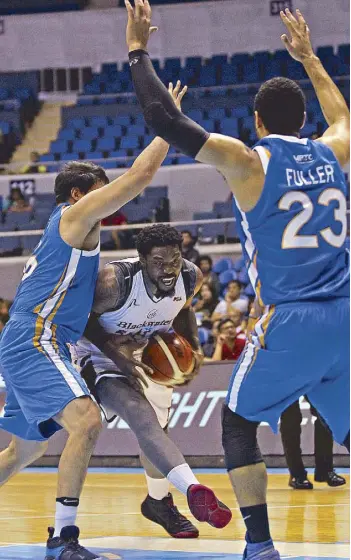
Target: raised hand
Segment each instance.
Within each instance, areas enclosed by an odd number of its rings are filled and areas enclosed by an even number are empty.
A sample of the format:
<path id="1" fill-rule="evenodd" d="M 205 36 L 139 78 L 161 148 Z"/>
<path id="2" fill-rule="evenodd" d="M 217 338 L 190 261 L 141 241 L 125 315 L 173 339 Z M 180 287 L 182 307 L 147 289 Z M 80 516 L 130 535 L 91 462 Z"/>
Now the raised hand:
<path id="1" fill-rule="evenodd" d="M 128 15 L 128 21 L 126 31 L 126 40 L 129 51 L 141 49 L 146 50 L 149 38 L 152 33 L 158 29 L 157 27 L 151 27 L 151 8 L 148 0 L 135 0 L 135 7 L 134 10 L 129 0 L 124 0 Z"/>
<path id="2" fill-rule="evenodd" d="M 280 11 L 280 15 L 283 22 L 290 34 L 289 38 L 285 33 L 281 37 L 282 41 L 292 58 L 300 62 L 304 62 L 306 59 L 315 57 L 310 40 L 310 30 L 300 10 L 296 10 L 296 17 L 292 14 L 288 8 L 284 11 Z"/>
<path id="3" fill-rule="evenodd" d="M 181 102 L 188 89 L 185 85 L 181 90 L 181 84 L 180 80 L 178 80 L 175 87 L 173 87 L 173 83 L 171 81 L 169 84 L 168 90 L 175 103 L 175 104 L 180 111 L 181 109 Z"/>

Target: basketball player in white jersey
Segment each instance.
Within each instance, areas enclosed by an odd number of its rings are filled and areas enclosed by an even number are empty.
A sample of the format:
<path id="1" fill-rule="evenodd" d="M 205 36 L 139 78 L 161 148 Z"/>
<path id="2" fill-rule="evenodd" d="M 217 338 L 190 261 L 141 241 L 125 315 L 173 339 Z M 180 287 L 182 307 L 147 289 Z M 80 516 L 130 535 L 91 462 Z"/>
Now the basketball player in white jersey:
<path id="1" fill-rule="evenodd" d="M 142 451 L 141 461 L 146 471 L 148 494 L 140 509 L 145 517 L 161 525 L 172 536 L 178 538 L 197 538 L 198 530 L 176 508 L 169 490 L 169 481 L 186 494 L 185 486 L 179 483 L 179 471 L 185 474 L 190 484 L 198 485 L 197 480 L 177 448 L 166 434 L 173 389 L 155 383 L 148 378 L 144 394 L 138 382 L 136 368 L 140 367 L 142 350 L 153 335 L 173 329 L 187 340 L 193 348 L 195 360 L 194 371 L 186 378 L 186 384 L 197 374 L 203 358 L 199 341 L 195 315 L 190 303 L 202 284 L 202 272 L 193 264 L 181 257 L 182 238 L 179 232 L 170 226 L 159 224 L 143 229 L 137 237 L 137 249 L 140 257 L 110 263 L 99 272 L 92 313 L 84 337 L 73 349 L 74 357 L 90 390 L 103 409 L 107 419 L 116 414 L 126 421 L 136 436 Z M 211 523 L 217 526 L 230 521 L 230 512 L 216 501 L 214 507 L 219 509 L 220 523 Z M 197 519 L 202 520 L 192 508 L 191 497 L 188 492 L 189 506 Z"/>

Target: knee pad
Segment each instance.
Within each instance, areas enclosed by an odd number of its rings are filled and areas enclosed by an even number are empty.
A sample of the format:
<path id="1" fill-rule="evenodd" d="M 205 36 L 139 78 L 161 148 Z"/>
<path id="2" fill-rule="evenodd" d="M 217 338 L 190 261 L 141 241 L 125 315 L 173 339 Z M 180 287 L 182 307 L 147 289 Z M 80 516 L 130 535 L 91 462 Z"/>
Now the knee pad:
<path id="1" fill-rule="evenodd" d="M 257 442 L 257 428 L 259 424 L 248 420 L 231 411 L 227 405 L 224 405 L 222 411 L 222 442 L 225 454 L 225 461 L 227 470 L 230 471 L 234 469 L 262 462 L 264 462 Z"/>

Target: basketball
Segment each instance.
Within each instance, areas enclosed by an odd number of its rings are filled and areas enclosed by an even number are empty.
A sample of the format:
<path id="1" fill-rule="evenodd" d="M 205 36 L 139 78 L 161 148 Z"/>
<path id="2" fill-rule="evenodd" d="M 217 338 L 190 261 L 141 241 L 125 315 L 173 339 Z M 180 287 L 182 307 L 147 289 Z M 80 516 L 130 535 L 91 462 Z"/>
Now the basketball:
<path id="1" fill-rule="evenodd" d="M 161 333 L 151 338 L 143 353 L 142 361 L 152 369 L 155 373 L 149 378 L 156 383 L 168 386 L 175 386 L 183 383 L 185 376 L 193 370 L 195 362 L 192 349 L 189 343 L 182 337 L 174 333 Z"/>

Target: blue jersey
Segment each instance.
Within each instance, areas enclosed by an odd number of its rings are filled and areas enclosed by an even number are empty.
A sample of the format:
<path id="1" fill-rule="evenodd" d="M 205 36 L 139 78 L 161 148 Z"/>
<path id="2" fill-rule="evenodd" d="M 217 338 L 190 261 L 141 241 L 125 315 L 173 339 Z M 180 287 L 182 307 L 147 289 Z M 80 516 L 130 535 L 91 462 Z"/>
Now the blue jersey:
<path id="1" fill-rule="evenodd" d="M 76 342 L 81 336 L 85 328 L 92 305 L 99 264 L 99 245 L 94 251 L 86 251 L 73 248 L 66 243 L 60 236 L 59 229 L 60 218 L 67 205 L 62 204 L 55 209 L 51 216 L 41 239 L 27 263 L 10 312 L 10 317 L 17 313 L 31 313 L 37 316 L 37 332 L 45 330 L 45 321 L 57 326 L 67 342 Z"/>
<path id="2" fill-rule="evenodd" d="M 347 224 L 347 188 L 343 172 L 332 150 L 320 142 L 272 134 L 260 140 L 254 149 L 258 152 L 266 175 L 262 195 L 252 211 L 242 212 L 238 203 L 234 200 L 234 211 L 239 229 L 240 238 L 248 265 L 249 277 L 261 304 L 269 305 L 306 300 L 310 301 L 349 296 L 349 253 L 346 248 Z"/>

